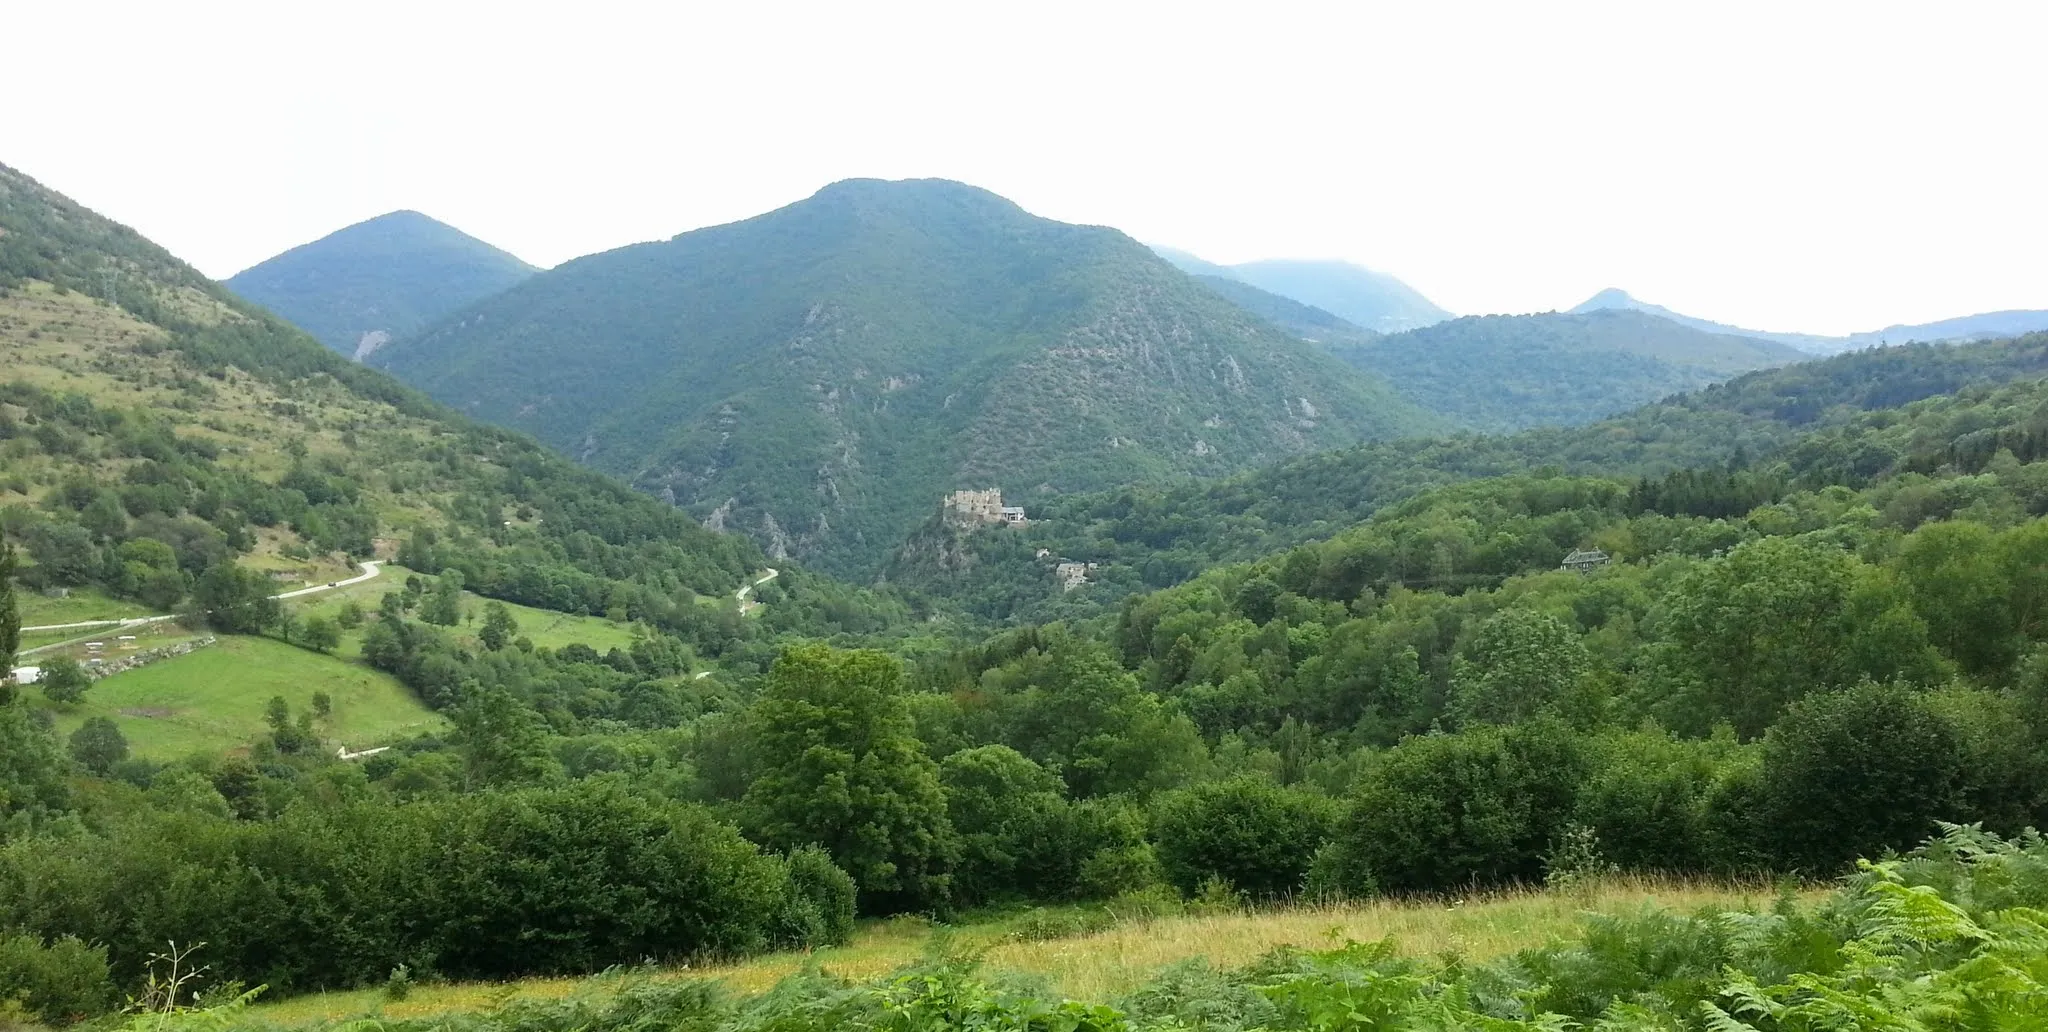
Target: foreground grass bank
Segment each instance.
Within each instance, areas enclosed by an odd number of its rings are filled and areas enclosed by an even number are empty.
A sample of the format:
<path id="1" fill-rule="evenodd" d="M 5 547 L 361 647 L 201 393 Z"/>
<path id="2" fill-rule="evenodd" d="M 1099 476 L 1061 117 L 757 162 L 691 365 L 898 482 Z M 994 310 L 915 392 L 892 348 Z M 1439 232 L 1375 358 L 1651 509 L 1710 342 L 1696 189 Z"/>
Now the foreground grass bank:
<path id="1" fill-rule="evenodd" d="M 1768 886 L 1619 878 L 1588 890 L 1499 892 L 1460 900 L 1391 901 L 1148 917 L 1095 908 L 1041 911 L 952 927 L 909 918 L 866 923 L 849 945 L 806 953 L 778 953 L 730 965 L 663 970 L 654 979 L 715 978 L 737 993 L 759 993 L 814 964 L 824 974 L 855 981 L 871 980 L 933 956 L 979 955 L 986 974 L 1028 976 L 1057 996 L 1087 1000 L 1116 999 L 1142 986 L 1171 965 L 1199 958 L 1219 968 L 1241 967 L 1278 948 L 1326 949 L 1351 941 L 1393 940 L 1409 957 L 1432 957 L 1454 952 L 1474 962 L 1492 960 L 1572 933 L 1585 913 L 1625 913 L 1651 906 L 1685 913 L 1702 908 L 1764 908 L 1774 895 Z M 368 1016 L 405 1020 L 490 1010 L 509 1004 L 608 993 L 629 982 L 614 976 L 415 986 L 405 1000 L 389 1000 L 381 989 L 315 994 L 255 1005 L 241 1016 L 249 1027 L 304 1027 Z M 1110 927 L 1074 935 L 1044 937 L 1063 928 L 1083 929 L 1102 922 Z"/>

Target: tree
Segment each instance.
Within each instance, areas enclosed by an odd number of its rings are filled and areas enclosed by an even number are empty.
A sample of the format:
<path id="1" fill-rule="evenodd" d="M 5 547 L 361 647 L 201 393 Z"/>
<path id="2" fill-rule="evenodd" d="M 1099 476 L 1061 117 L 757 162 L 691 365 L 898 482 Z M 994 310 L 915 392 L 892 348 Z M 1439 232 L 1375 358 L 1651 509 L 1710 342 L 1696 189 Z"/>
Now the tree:
<path id="1" fill-rule="evenodd" d="M 109 717 L 96 716 L 87 719 L 69 738 L 69 752 L 76 761 L 95 774 L 103 777 L 109 774 L 114 766 L 129 756 L 129 745 L 121 731 Z"/>
<path id="2" fill-rule="evenodd" d="M 330 652 L 340 644 L 340 632 L 333 622 L 323 616 L 310 616 L 304 620 L 299 630 L 300 643 L 319 652 Z"/>
<path id="3" fill-rule="evenodd" d="M 251 761 L 243 757 L 233 756 L 224 761 L 213 775 L 213 786 L 236 818 L 247 821 L 262 819 L 268 812 L 268 804 L 264 791 L 262 775 Z"/>
<path id="4" fill-rule="evenodd" d="M 65 656 L 57 656 L 43 662 L 38 684 L 46 698 L 56 704 L 69 707 L 79 702 L 92 683 L 82 666 L 74 660 Z"/>
<path id="5" fill-rule="evenodd" d="M 70 795 L 65 777 L 67 765 L 54 737 L 31 719 L 25 703 L 0 704 L 0 841 L 5 841 L 15 831 L 32 826 L 42 818 L 65 811 Z"/>
<path id="6" fill-rule="evenodd" d="M 1554 616 L 1516 608 L 1496 615 L 1481 627 L 1466 653 L 1454 665 L 1449 712 L 1460 725 L 1518 723 L 1568 701 L 1591 666 L 1591 657 L 1576 630 Z"/>
<path id="7" fill-rule="evenodd" d="M 281 622 L 283 611 L 281 603 L 271 596 L 269 579 L 261 574 L 224 562 L 207 569 L 194 586 L 193 599 L 208 626 L 227 633 L 256 634 Z"/>
<path id="8" fill-rule="evenodd" d="M 914 735 L 910 715 L 902 693 L 902 669 L 893 657 L 871 650 L 846 652 L 811 644 L 787 649 L 767 674 L 760 698 L 748 717 L 760 770 L 743 803 L 759 839 L 784 850 L 819 844 L 855 879 L 867 912 L 884 913 L 944 906 L 948 900 L 949 874 L 955 844 L 936 767 Z"/>
<path id="9" fill-rule="evenodd" d="M 11 543 L 0 541 L 0 681 L 4 681 L 13 668 L 19 645 L 21 624 L 14 580 L 17 561 L 15 549 Z M 0 704 L 5 704 L 7 698 L 0 695 Z"/>
<path id="10" fill-rule="evenodd" d="M 1049 898 L 1070 892 L 1079 863 L 1070 832 L 1064 786 L 1059 777 L 1007 746 L 991 745 L 955 751 L 940 763 L 940 776 L 946 795 L 949 818 L 961 844 L 952 882 L 955 894 L 963 902 L 983 902 L 1004 897 Z"/>
<path id="11" fill-rule="evenodd" d="M 1867 683 L 1848 690 L 1811 696 L 1789 709 L 1764 740 L 1762 770 L 1770 827 L 1781 861 L 1817 873 L 1830 873 L 1857 857 L 1876 857 L 1888 848 L 1906 848 L 1933 833 L 1936 819 L 1955 820 L 1963 816 L 1959 811 L 1963 755 L 1955 729 L 1920 693 L 1900 685 Z"/>
<path id="12" fill-rule="evenodd" d="M 486 604 L 484 621 L 479 633 L 479 639 L 486 649 L 496 651 L 503 648 L 512 641 L 518 630 L 518 624 L 506 606 L 501 602 L 494 600 Z"/>
<path id="13" fill-rule="evenodd" d="M 455 715 L 456 739 L 463 753 L 466 778 L 473 789 L 491 785 L 531 784 L 551 780 L 559 773 L 559 766 L 546 751 L 543 725 L 534 711 L 502 688 L 471 689 Z"/>
<path id="14" fill-rule="evenodd" d="M 1744 739 L 1761 736 L 1787 704 L 1814 690 L 1854 683 L 1861 677 L 1885 680 L 1901 674 L 1922 677 L 1938 673 L 1939 661 L 1927 643 L 1925 626 L 1881 576 L 1832 543 L 1805 538 L 1765 538 L 1737 546 L 1724 557 L 1699 564 L 1674 587 L 1662 625 L 1668 645 L 1664 658 L 1681 669 L 1686 686 L 1670 708 L 1674 726 L 1698 734 L 1725 719 Z"/>
<path id="15" fill-rule="evenodd" d="M 463 586 L 463 577 L 459 570 L 450 569 L 443 572 L 435 581 L 432 591 L 421 604 L 419 616 L 424 622 L 453 627 L 460 623 L 461 615 L 460 599 Z"/>
<path id="16" fill-rule="evenodd" d="M 1319 794 L 1299 789 L 1283 788 L 1261 778 L 1241 777 L 1227 781 L 1211 782 L 1163 794 L 1154 805 L 1153 831 L 1160 861 L 1169 879 L 1184 893 L 1196 894 L 1211 880 L 1219 880 L 1262 900 L 1288 895 L 1302 889 L 1313 857 L 1334 832 L 1338 811 L 1335 802 Z"/>
<path id="17" fill-rule="evenodd" d="M 1543 854 L 1570 816 L 1577 787 L 1585 780 L 1586 758 L 1576 736 L 1553 721 L 1541 721 L 1505 728 L 1482 727 L 1457 734 L 1411 737 L 1381 756 L 1359 781 L 1337 840 L 1347 861 L 1346 888 L 1408 891 L 1516 881 L 1534 883 L 1543 877 Z"/>
<path id="18" fill-rule="evenodd" d="M 354 629 L 361 626 L 364 621 L 364 612 L 360 604 L 355 599 L 348 599 L 343 602 L 337 613 L 335 621 L 342 629 Z"/>
<path id="19" fill-rule="evenodd" d="M 311 697 L 312 712 L 320 718 L 325 719 L 329 718 L 332 714 L 333 705 L 331 696 L 326 691 L 315 691 Z"/>

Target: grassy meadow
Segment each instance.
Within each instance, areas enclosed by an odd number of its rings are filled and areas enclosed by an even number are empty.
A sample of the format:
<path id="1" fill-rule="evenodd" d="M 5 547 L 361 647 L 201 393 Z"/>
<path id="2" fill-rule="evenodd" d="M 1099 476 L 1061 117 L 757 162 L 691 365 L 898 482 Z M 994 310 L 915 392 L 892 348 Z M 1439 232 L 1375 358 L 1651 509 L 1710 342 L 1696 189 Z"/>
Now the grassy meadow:
<path id="1" fill-rule="evenodd" d="M 263 710 L 270 697 L 283 696 L 296 713 L 311 706 L 313 693 L 324 691 L 332 698 L 333 715 L 315 725 L 326 750 L 345 744 L 354 749 L 444 724 L 393 677 L 338 656 L 324 655 L 265 638 L 224 636 L 214 645 L 96 681 L 76 707 L 52 708 L 58 734 L 67 735 L 91 716 L 110 716 L 129 741 L 134 756 L 167 761 L 197 752 L 239 749 L 267 731 Z M 183 634 L 145 641 L 149 645 L 175 642 Z"/>
<path id="2" fill-rule="evenodd" d="M 1245 965 L 1280 947 L 1326 948 L 1346 942 L 1393 939 L 1403 952 L 1416 956 L 1460 955 L 1474 961 L 1488 960 L 1571 935 L 1586 912 L 1617 913 L 1648 906 L 1687 912 L 1706 907 L 1762 909 L 1775 898 L 1769 886 L 1619 878 L 1589 889 L 1504 891 L 1460 900 L 1392 900 L 1127 918 L 1094 933 L 1044 939 L 1030 933 L 1036 911 L 957 926 L 937 925 L 916 917 L 864 922 L 849 945 L 810 952 L 773 954 L 731 964 L 663 969 L 653 978 L 714 978 L 743 993 L 759 993 L 809 966 L 855 981 L 876 978 L 935 954 L 980 956 L 984 971 L 1043 979 L 1049 994 L 1090 1001 L 1113 1000 L 1138 988 L 1168 966 L 1199 958 L 1223 969 Z M 369 1016 L 407 1018 L 489 1010 L 508 1003 L 614 991 L 622 981 L 613 974 L 585 977 L 537 978 L 506 983 L 418 984 L 404 1001 L 391 1001 L 378 989 L 312 994 L 253 1006 L 245 1015 L 250 1026 L 301 1027 Z M 1054 917 L 1083 914 L 1071 908 L 1051 913 Z"/>

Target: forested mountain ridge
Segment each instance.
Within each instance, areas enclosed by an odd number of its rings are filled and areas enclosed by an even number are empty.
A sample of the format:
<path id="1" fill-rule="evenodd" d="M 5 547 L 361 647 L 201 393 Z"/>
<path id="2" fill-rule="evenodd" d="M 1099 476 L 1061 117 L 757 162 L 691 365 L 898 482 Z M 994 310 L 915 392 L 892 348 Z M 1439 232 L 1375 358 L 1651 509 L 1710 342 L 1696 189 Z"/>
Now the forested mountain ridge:
<path id="1" fill-rule="evenodd" d="M 1860 418 L 1883 419 L 1909 403 L 1988 385 L 2031 382 L 2048 373 L 2048 333 L 2011 340 L 1962 345 L 1913 345 L 1872 349 L 1753 373 L 1579 427 L 1543 427 L 1505 436 L 1468 436 L 1374 443 L 1311 455 L 1220 481 L 1127 489 L 1059 498 L 1039 507 L 1029 528 L 994 528 L 947 547 L 946 569 L 903 555 L 890 573 L 894 582 L 931 594 L 941 608 L 961 607 L 993 619 L 1082 617 L 1134 591 L 1177 584 L 1220 562 L 1247 560 L 1341 533 L 1388 505 L 1434 487 L 1548 467 L 1574 474 L 1632 478 L 1770 457 Z M 1086 588 L 1063 592 L 1037 554 L 1042 548 L 1052 557 L 1099 564 Z M 1874 453 L 1861 458 L 1866 474 L 1889 467 L 1896 456 Z"/>
<path id="2" fill-rule="evenodd" d="M 1452 316 L 1396 277 L 1347 262 L 1328 260 L 1273 259 L 1226 266 L 1207 261 L 1182 250 L 1154 246 L 1154 251 L 1191 275 L 1234 279 L 1273 294 L 1326 311 L 1356 325 L 1378 333 L 1391 333 L 1428 326 Z"/>
<path id="3" fill-rule="evenodd" d="M 26 549 L 23 576 L 37 587 L 94 587 L 165 612 L 194 596 L 215 569 L 290 571 L 324 580 L 404 538 L 433 544 L 408 556 L 423 573 L 459 570 L 472 591 L 549 609 L 622 614 L 712 644 L 750 633 L 732 606 L 699 606 L 698 597 L 726 598 L 767 563 L 749 540 L 704 529 L 686 515 L 560 457 L 519 433 L 473 423 L 382 373 L 351 362 L 212 281 L 144 238 L 0 165 L 0 446 L 7 459 L 0 483 L 0 532 Z M 811 579 L 797 570 L 782 586 L 802 596 Z M 795 602 L 778 619 L 792 618 L 805 604 Z"/>
<path id="4" fill-rule="evenodd" d="M 1978 341 L 2009 337 L 2048 329 L 2048 311 L 2016 310 L 1975 314 L 1922 324 L 1904 324 L 1837 337 L 1809 334 L 1749 330 L 1677 313 L 1658 305 L 1638 300 L 1620 289 L 1607 287 L 1569 311 L 1574 314 L 1618 308 L 1646 312 L 1707 332 L 1771 340 L 1814 353 L 1824 354 L 1888 344 Z"/>
<path id="5" fill-rule="evenodd" d="M 1382 384 L 1216 297 L 1117 231 L 1041 220 L 988 192 L 948 181 L 855 181 L 758 217 L 566 262 L 372 359 L 470 414 L 531 430 L 593 466 L 616 473 L 712 522 L 751 534 L 773 553 L 808 558 L 837 571 L 864 573 L 949 489 L 998 487 L 1026 506 L 1051 495 L 1176 475 L 1229 473 L 1318 448 L 1441 427 Z"/>
<path id="6" fill-rule="evenodd" d="M 340 353 L 361 359 L 393 340 L 418 331 L 455 310 L 507 288 L 539 270 L 512 255 L 418 212 L 396 211 L 355 224 L 267 259 L 223 281 L 231 291 L 268 308 Z"/>
<path id="7" fill-rule="evenodd" d="M 1577 425 L 1742 373 L 1811 357 L 1785 344 L 1751 338 L 1706 333 L 1636 310 L 1598 310 L 1587 313 L 1465 317 L 1376 339 L 1332 339 L 1327 346 L 1346 361 L 1387 378 L 1404 397 L 1471 430 L 1501 434 L 1543 425 Z"/>

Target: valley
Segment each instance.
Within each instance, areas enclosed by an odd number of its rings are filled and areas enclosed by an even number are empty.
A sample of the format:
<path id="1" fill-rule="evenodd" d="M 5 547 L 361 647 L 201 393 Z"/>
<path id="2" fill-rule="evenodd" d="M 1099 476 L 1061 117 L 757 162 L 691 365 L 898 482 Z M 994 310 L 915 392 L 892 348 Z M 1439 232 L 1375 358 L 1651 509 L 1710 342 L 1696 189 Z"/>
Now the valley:
<path id="1" fill-rule="evenodd" d="M 1393 277 L 1341 262 L 1207 263 L 946 180 L 843 180 L 769 213 L 538 268 L 413 211 L 361 222 L 215 283 L 164 249 L 18 172 L 0 166 L 0 653 L 24 675 L 0 683 L 0 1027 L 111 1027 L 132 986 L 159 987 L 140 1022 L 161 1029 L 1039 1029 L 1784 1028 L 1809 1000 L 1963 999 L 2019 1029 L 2039 1014 L 2048 714 L 2048 335 L 2016 311 L 1835 339 L 1735 330 L 1605 292 L 1571 312 L 1454 317 Z M 192 944 L 205 982 L 161 988 L 168 942 Z"/>

